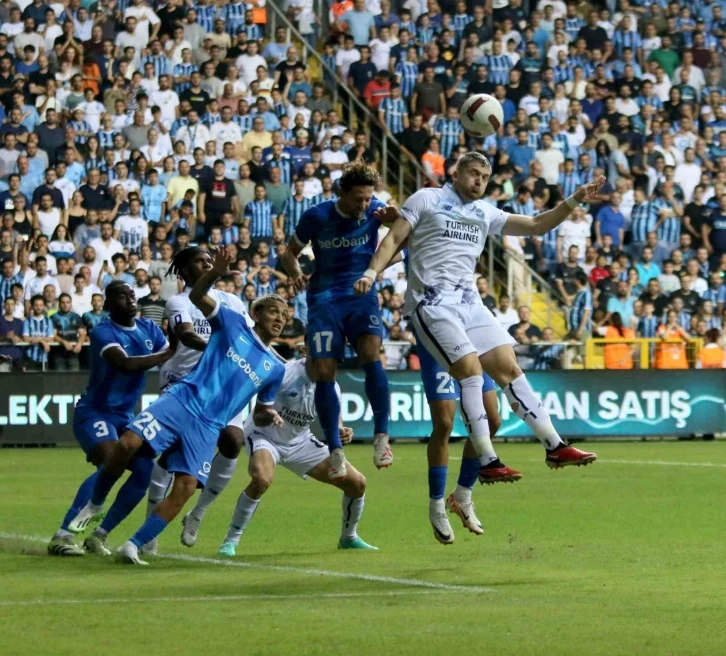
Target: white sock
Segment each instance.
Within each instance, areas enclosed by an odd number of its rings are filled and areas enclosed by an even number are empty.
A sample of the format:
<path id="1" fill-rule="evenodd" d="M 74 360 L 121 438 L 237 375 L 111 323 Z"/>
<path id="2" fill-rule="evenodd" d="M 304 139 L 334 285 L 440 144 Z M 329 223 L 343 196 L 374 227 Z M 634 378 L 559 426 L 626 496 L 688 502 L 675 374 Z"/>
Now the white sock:
<path id="1" fill-rule="evenodd" d="M 472 495 L 472 491 L 471 489 L 458 484 L 454 492 L 454 497 L 457 502 L 467 504 L 471 502 Z"/>
<path id="2" fill-rule="evenodd" d="M 466 378 L 460 381 L 461 391 L 461 406 L 462 416 L 468 431 L 469 437 L 476 451 L 482 465 L 486 465 L 497 459 L 490 437 L 490 431 L 482 395 L 483 377 L 479 375 Z"/>
<path id="3" fill-rule="evenodd" d="M 229 459 L 218 452 L 212 463 L 206 484 L 200 495 L 198 500 L 191 512 L 192 516 L 200 520 L 203 519 L 205 512 L 211 504 L 224 490 L 230 481 L 233 475 L 237 465 L 237 459 Z"/>
<path id="4" fill-rule="evenodd" d="M 228 530 L 226 538 L 227 541 L 232 541 L 235 545 L 239 543 L 240 538 L 251 520 L 259 504 L 260 500 L 250 499 L 243 490 L 238 500 L 235 509 L 232 522 Z"/>
<path id="5" fill-rule="evenodd" d="M 73 533 L 64 529 L 58 529 L 55 534 L 54 533 L 53 539 L 63 539 L 71 537 L 71 539 L 74 535 Z"/>
<path id="6" fill-rule="evenodd" d="M 439 499 L 435 499 L 429 498 L 429 510 L 430 514 L 437 513 L 435 514 L 446 513 L 445 506 L 445 502 L 443 498 Z"/>
<path id="7" fill-rule="evenodd" d="M 342 505 L 343 513 L 341 535 L 341 539 L 351 539 L 357 536 L 357 526 L 363 513 L 365 496 L 358 498 L 352 498 L 344 495 Z"/>
<path id="8" fill-rule="evenodd" d="M 163 501 L 173 481 L 173 474 L 168 472 L 155 461 L 148 493 L 147 510 L 146 517 L 148 518 L 153 512 L 157 505 Z"/>
<path id="9" fill-rule="evenodd" d="M 533 391 L 524 374 L 522 374 L 504 388 L 505 394 L 514 413 L 527 424 L 547 450 L 554 449 L 563 443 L 552 423 L 548 412 Z"/>
<path id="10" fill-rule="evenodd" d="M 108 531 L 102 528 L 98 527 L 92 533 L 92 535 L 94 535 L 98 537 L 104 538 L 108 536 Z"/>

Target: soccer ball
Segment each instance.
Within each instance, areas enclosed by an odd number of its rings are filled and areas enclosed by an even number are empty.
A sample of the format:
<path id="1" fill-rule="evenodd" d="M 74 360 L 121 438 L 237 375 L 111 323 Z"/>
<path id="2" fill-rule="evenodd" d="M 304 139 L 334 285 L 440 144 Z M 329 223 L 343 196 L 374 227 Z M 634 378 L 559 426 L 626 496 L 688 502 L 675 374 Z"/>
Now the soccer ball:
<path id="1" fill-rule="evenodd" d="M 472 135 L 478 137 L 487 137 L 495 133 L 503 123 L 503 108 L 497 99 L 490 95 L 486 94 L 475 94 L 468 98 L 461 108 L 461 112 L 460 121 L 466 131 Z"/>

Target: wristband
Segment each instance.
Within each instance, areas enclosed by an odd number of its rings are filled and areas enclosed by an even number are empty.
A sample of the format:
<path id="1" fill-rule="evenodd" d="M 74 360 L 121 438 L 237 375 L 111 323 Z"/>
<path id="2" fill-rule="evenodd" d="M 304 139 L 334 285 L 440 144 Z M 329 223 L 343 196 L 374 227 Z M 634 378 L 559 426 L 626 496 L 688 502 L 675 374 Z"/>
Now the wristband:
<path id="1" fill-rule="evenodd" d="M 375 283 L 378 274 L 375 270 L 371 269 L 367 269 L 362 276 L 371 278 Z"/>
<path id="2" fill-rule="evenodd" d="M 573 210 L 578 207 L 579 203 L 576 199 L 575 201 L 574 195 L 572 195 L 567 198 L 564 201 L 567 206 L 572 210 Z"/>

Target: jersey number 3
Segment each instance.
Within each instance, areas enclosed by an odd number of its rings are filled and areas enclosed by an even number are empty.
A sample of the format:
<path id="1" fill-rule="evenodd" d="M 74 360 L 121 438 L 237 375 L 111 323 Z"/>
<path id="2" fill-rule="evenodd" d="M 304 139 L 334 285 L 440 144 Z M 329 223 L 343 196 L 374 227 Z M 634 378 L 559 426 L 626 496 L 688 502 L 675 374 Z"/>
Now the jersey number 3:
<path id="1" fill-rule="evenodd" d="M 318 353 L 322 353 L 331 352 L 333 333 L 332 331 L 321 331 L 313 334 L 313 339 L 315 347 Z"/>
<path id="2" fill-rule="evenodd" d="M 161 427 L 157 420 L 148 412 L 143 412 L 133 424 L 137 429 L 141 431 L 143 438 L 149 441 L 153 440 L 161 429 Z"/>

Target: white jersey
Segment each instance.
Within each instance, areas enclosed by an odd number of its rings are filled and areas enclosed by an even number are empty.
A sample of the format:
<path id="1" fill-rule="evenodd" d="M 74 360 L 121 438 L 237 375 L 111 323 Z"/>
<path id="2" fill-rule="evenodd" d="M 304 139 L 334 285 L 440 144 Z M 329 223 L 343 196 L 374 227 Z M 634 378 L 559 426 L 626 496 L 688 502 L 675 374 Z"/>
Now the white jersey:
<path id="1" fill-rule="evenodd" d="M 311 424 L 316 419 L 315 402 L 315 384 L 306 374 L 305 359 L 289 361 L 285 365 L 285 375 L 274 404 L 274 408 L 285 422 L 283 426 L 279 427 L 275 426 L 259 427 L 254 424 L 254 419 L 252 414 L 246 419 L 243 429 L 246 435 L 251 435 L 253 430 L 264 436 L 266 440 L 275 443 L 292 443 L 306 438 Z M 336 382 L 336 392 L 340 399 L 340 388 Z"/>
<path id="2" fill-rule="evenodd" d="M 183 323 L 193 323 L 195 333 L 207 342 L 211 335 L 211 329 L 207 320 L 202 313 L 189 299 L 191 288 L 187 287 L 184 291 L 173 296 L 166 302 L 166 312 L 171 330 L 177 325 Z M 188 375 L 200 359 L 203 353 L 190 348 L 179 342 L 173 357 L 163 364 L 160 370 L 160 385 L 161 389 L 182 379 Z M 254 322 L 248 314 L 242 301 L 234 295 L 211 288 L 208 293 L 218 304 L 222 304 L 243 315 L 250 327 L 254 326 Z"/>
<path id="3" fill-rule="evenodd" d="M 464 202 L 449 184 L 441 188 L 423 189 L 412 195 L 403 205 L 400 213 L 412 226 L 408 248 L 409 269 L 408 284 L 405 299 L 405 311 L 410 315 L 419 304 L 432 305 L 481 304 L 473 279 L 474 270 L 489 234 L 500 234 L 510 215 L 481 200 Z"/>

